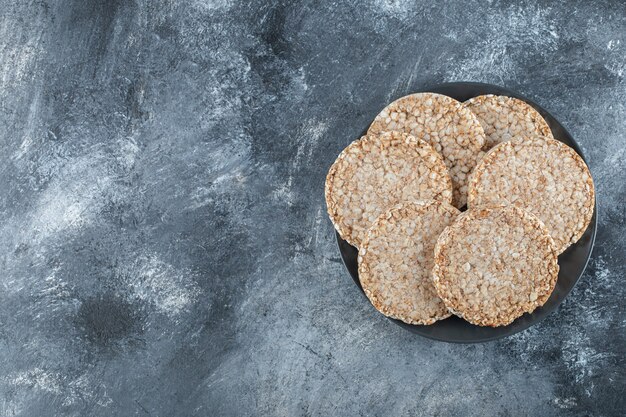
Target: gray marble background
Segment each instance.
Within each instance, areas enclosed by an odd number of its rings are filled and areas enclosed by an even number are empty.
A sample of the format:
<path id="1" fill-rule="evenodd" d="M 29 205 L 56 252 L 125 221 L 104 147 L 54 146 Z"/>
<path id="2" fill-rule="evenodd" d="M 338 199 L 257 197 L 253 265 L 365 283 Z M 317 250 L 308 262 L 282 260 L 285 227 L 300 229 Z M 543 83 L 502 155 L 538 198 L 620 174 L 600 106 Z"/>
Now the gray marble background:
<path id="1" fill-rule="evenodd" d="M 626 133 L 626 5 L 620 1 L 293 1 L 50 0 L 28 1 L 0 0 L 0 283 L 0 416 L 255 416 L 447 415 L 624 416 L 625 365 Z M 325 211 L 323 188 L 325 173 L 337 154 L 365 128 L 384 102 L 432 83 L 461 80 L 491 82 L 511 88 L 538 101 L 565 125 L 582 146 L 594 176 L 598 193 L 599 232 L 590 267 L 566 302 L 539 325 L 506 340 L 478 345 L 453 345 L 422 339 L 387 321 L 366 302 L 343 269 Z"/>

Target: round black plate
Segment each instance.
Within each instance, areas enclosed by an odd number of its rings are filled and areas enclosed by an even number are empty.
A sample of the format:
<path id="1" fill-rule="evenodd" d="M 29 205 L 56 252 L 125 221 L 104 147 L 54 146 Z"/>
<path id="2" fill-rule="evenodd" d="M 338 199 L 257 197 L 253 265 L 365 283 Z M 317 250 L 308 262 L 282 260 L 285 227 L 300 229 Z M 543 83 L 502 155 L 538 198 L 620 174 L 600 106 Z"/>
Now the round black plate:
<path id="1" fill-rule="evenodd" d="M 550 298 L 542 307 L 538 308 L 531 314 L 525 314 L 507 326 L 493 328 L 476 326 L 454 316 L 428 326 L 410 325 L 396 319 L 388 319 L 408 330 L 425 337 L 442 341 L 458 343 L 469 343 L 484 342 L 506 337 L 524 330 L 537 323 L 544 318 L 558 306 L 570 292 L 583 273 L 590 258 L 596 234 L 597 224 L 596 210 L 594 206 L 594 214 L 589 226 L 579 241 L 559 256 L 558 261 L 560 268 L 557 284 Z M 505 88 L 488 84 L 465 82 L 457 82 L 438 85 L 422 90 L 446 95 L 461 101 L 480 95 L 491 94 L 510 96 L 523 100 L 538 110 L 548 123 L 555 138 L 571 147 L 584 159 L 582 151 L 567 130 L 551 115 L 537 104 L 515 92 Z M 337 234 L 337 240 L 342 259 L 348 271 L 361 292 L 363 292 L 358 276 L 357 255 L 357 249 L 350 245 Z M 388 103 L 381 103 L 381 109 Z"/>

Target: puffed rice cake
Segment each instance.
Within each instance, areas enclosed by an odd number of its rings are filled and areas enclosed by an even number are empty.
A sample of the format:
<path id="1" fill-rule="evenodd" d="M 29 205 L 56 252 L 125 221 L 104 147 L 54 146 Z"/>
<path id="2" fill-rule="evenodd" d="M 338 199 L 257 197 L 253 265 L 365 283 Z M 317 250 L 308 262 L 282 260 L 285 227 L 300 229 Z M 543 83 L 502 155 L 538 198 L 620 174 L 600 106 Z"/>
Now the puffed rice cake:
<path id="1" fill-rule="evenodd" d="M 526 211 L 514 206 L 484 207 L 467 210 L 439 236 L 435 249 L 435 264 L 433 270 L 433 282 L 438 295 L 453 313 L 475 325 L 496 327 L 507 325 L 525 313 L 529 313 L 545 303 L 554 289 L 559 269 L 554 243 L 547 229 L 538 218 Z"/>
<path id="2" fill-rule="evenodd" d="M 402 201 L 425 200 L 436 200 L 450 203 L 452 196 L 452 184 L 446 167 L 440 155 L 429 145 L 425 142 L 405 133 L 397 132 L 388 132 L 381 134 L 369 134 L 352 143 L 342 151 L 328 173 L 325 186 L 325 196 L 328 213 L 333 224 L 341 237 L 353 246 L 359 247 L 367 231 L 376 218 L 386 210 Z"/>
<path id="3" fill-rule="evenodd" d="M 489 94 L 475 97 L 466 101 L 462 104 L 471 110 L 477 117 L 486 134 L 486 140 L 483 150 L 488 150 L 500 143 L 518 136 L 528 136 L 532 137 L 539 136 L 553 137 L 551 130 L 544 118 L 529 104 L 517 98 Z"/>
<path id="4" fill-rule="evenodd" d="M 453 185 L 453 205 L 458 208 L 462 207 L 466 204 L 468 176 L 474 167 L 484 154 L 482 150 L 485 143 L 485 134 L 476 116 L 460 102 L 448 96 L 432 93 L 417 93 L 400 98 L 384 108 L 375 119 L 369 128 L 368 134 L 373 134 L 385 131 L 399 131 L 411 134 L 426 141 L 442 155 L 449 170 Z"/>
<path id="5" fill-rule="evenodd" d="M 432 269 L 434 261 L 434 247 L 438 237 L 445 227 L 452 223 L 460 211 L 449 204 L 435 201 L 428 202 L 409 202 L 401 203 L 380 216 L 369 230 L 359 250 L 358 261 L 359 278 L 365 293 L 376 309 L 386 316 L 398 319 L 410 324 L 428 325 L 452 315 L 437 295 L 432 280 Z"/>
<path id="6" fill-rule="evenodd" d="M 468 206 L 472 208 L 483 205 L 500 204 L 513 204 L 534 214 L 545 224 L 555 242 L 557 253 L 561 253 L 580 238 L 589 224 L 593 215 L 595 198 L 593 181 L 588 168 L 580 156 L 571 148 L 557 140 L 544 137 L 519 137 L 507 142 L 501 143 L 488 152 L 472 173 L 469 184 Z"/>

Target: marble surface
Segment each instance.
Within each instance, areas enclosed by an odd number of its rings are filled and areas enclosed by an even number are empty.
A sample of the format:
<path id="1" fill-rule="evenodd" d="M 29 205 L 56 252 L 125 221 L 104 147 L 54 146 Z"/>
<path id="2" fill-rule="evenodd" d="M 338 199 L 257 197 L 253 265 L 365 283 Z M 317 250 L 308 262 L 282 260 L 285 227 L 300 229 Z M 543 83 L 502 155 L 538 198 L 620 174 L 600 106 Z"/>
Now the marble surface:
<path id="1" fill-rule="evenodd" d="M 626 160 L 626 7 L 622 1 L 403 1 L 381 0 L 318 2 L 122 0 L 0 1 L 0 249 L 0 416 L 252 416 L 447 415 L 617 416 L 626 414 L 625 388 Z M 453 345 L 422 339 L 385 320 L 362 298 L 341 264 L 323 199 L 324 176 L 336 155 L 366 127 L 385 102 L 433 83 L 463 80 L 502 84 L 536 100 L 564 124 L 584 149 L 597 187 L 599 226 L 596 247 L 586 273 L 564 304 L 537 326 L 504 340 L 478 345 Z"/>

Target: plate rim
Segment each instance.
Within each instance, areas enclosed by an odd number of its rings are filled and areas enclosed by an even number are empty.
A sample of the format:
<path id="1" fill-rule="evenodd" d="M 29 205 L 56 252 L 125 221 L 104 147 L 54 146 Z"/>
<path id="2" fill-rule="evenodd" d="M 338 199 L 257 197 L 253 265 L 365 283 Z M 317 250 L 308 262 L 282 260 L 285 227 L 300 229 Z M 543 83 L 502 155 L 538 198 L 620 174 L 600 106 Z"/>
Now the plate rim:
<path id="1" fill-rule="evenodd" d="M 420 332 L 416 329 L 428 326 L 412 325 L 383 315 L 386 319 L 412 333 L 431 340 L 448 343 L 461 344 L 485 343 L 509 337 L 515 334 L 522 332 L 539 323 L 554 312 L 566 299 L 583 276 L 590 262 L 595 244 L 598 223 L 597 206 L 597 194 L 594 192 L 594 208 L 592 219 L 585 232 L 592 227 L 589 245 L 589 251 L 583 267 L 572 282 L 571 286 L 566 290 L 560 300 L 552 306 L 542 315 L 526 325 L 516 328 L 509 333 L 501 334 L 469 340 L 454 338 L 442 338 L 432 334 Z M 564 125 L 547 110 L 531 99 L 508 88 L 494 84 L 479 82 L 472 82 L 456 81 L 436 84 L 428 88 L 421 88 L 409 94 L 424 92 L 434 92 L 430 90 L 440 90 L 447 87 L 470 86 L 478 88 L 495 88 L 507 92 L 509 97 L 521 99 L 534 108 L 543 116 L 545 114 L 558 123 L 559 126 L 571 140 L 573 146 L 566 144 L 575 150 L 589 168 L 586 157 L 577 142 Z M 349 269 L 341 247 L 342 242 L 358 250 L 342 239 L 334 227 L 337 247 L 345 270 L 352 279 L 362 295 L 371 305 L 360 283 L 358 276 L 353 276 Z M 493 329 L 503 329 L 512 325 L 515 321 L 509 325 L 495 328 Z"/>

